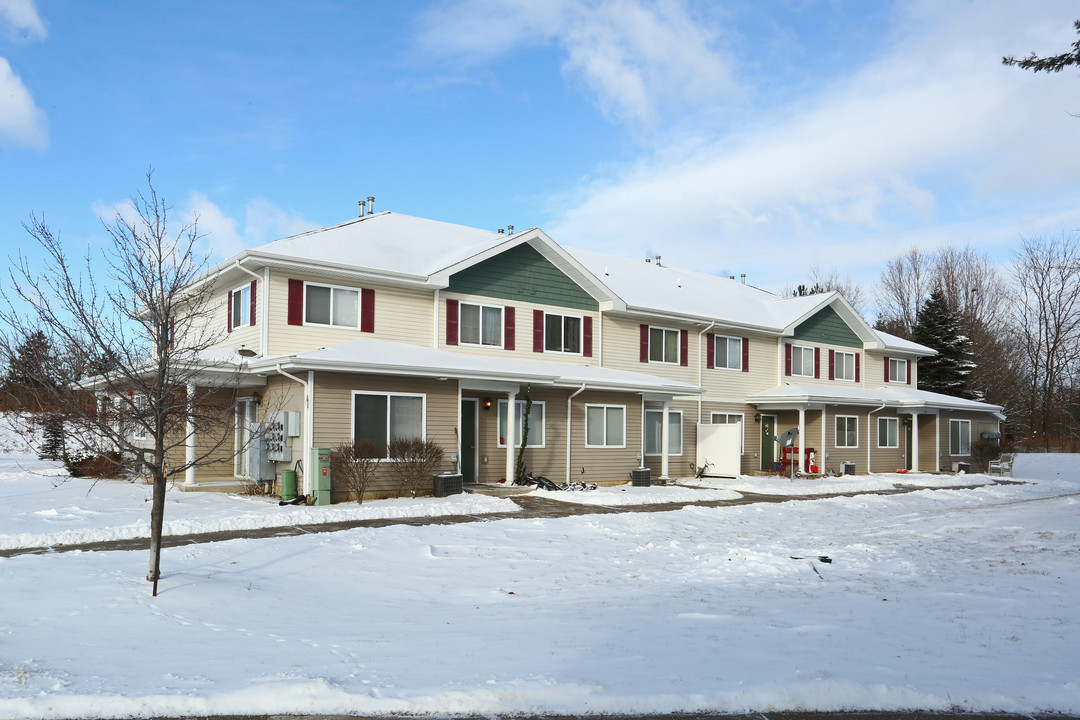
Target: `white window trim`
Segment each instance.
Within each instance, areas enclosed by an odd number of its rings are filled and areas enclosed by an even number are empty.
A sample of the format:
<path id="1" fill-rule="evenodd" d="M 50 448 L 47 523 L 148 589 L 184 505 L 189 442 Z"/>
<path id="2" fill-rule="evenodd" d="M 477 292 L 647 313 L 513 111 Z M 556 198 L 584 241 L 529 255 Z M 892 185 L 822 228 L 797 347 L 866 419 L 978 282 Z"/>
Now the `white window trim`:
<path id="1" fill-rule="evenodd" d="M 585 435 L 584 439 L 586 448 L 596 448 L 617 449 L 626 447 L 627 427 L 627 414 L 625 405 L 606 404 L 585 404 L 585 419 L 584 423 Z M 605 410 L 611 408 L 620 408 L 623 412 L 623 443 L 620 445 L 613 445 L 603 444 L 597 445 L 588 443 L 589 431 L 588 410 L 591 408 L 604 408 Z M 607 415 L 605 411 L 604 416 L 605 425 L 604 430 L 605 441 L 607 436 L 606 429 Z"/>
<path id="2" fill-rule="evenodd" d="M 814 346 L 792 344 L 791 372 L 791 376 L 797 377 L 815 378 L 814 368 L 816 353 Z M 800 353 L 804 350 L 808 350 L 810 355 L 809 371 L 801 373 L 796 372 L 795 359 L 795 353 Z"/>
<path id="3" fill-rule="evenodd" d="M 856 353 L 849 351 L 834 350 L 833 356 L 834 374 L 834 380 L 845 382 L 855 382 L 856 357 Z M 840 356 L 848 356 L 851 361 L 851 378 L 840 377 L 838 372 L 840 365 L 839 360 Z"/>
<path id="4" fill-rule="evenodd" d="M 907 366 L 908 360 L 897 358 L 889 358 L 889 382 L 902 383 L 907 383 Z M 892 371 L 893 367 L 893 363 L 897 363 L 896 367 L 900 369 L 900 363 L 903 363 L 903 371 L 899 373 L 899 377 L 894 377 Z"/>
<path id="5" fill-rule="evenodd" d="M 838 449 L 859 449 L 859 417 L 856 415 L 834 415 L 834 447 Z M 841 419 L 853 419 L 855 422 L 855 445 L 839 445 L 840 435 L 838 430 L 837 423 Z"/>
<path id="6" fill-rule="evenodd" d="M 427 422 L 426 417 L 427 405 L 426 401 L 427 395 L 423 393 L 389 392 L 377 391 L 365 391 L 355 390 L 351 392 L 349 409 L 350 415 L 350 432 L 349 436 L 355 443 L 355 422 L 356 418 L 355 399 L 357 395 L 376 396 L 383 396 L 388 398 L 386 418 L 386 434 L 388 447 L 390 442 L 390 420 L 389 397 L 416 397 L 421 399 L 421 439 L 426 441 L 426 434 Z M 376 458 L 380 462 L 394 462 L 389 457 Z"/>
<path id="7" fill-rule="evenodd" d="M 363 300 L 362 288 L 304 281 L 303 294 L 303 307 L 302 311 L 303 325 L 317 327 L 359 331 L 363 312 L 362 304 Z M 331 290 L 330 323 L 320 323 L 307 320 L 307 290 L 308 286 L 328 288 Z M 334 289 L 357 292 L 357 316 L 355 325 L 339 325 L 333 323 L 334 311 Z"/>
<path id="8" fill-rule="evenodd" d="M 680 443 L 679 452 L 668 452 L 668 457 L 681 457 L 683 454 L 683 450 L 685 443 L 683 419 L 683 412 L 679 410 L 669 410 L 668 415 L 679 415 L 680 437 Z M 643 420 L 651 413 L 656 413 L 663 414 L 663 409 L 645 409 Z M 649 457 L 662 457 L 663 452 L 649 452 L 646 450 L 645 455 Z"/>
<path id="9" fill-rule="evenodd" d="M 742 371 L 743 337 L 728 336 L 719 334 L 714 336 L 714 368 L 717 369 L 735 371 Z M 731 367 L 730 364 L 722 366 L 715 360 L 720 356 L 717 351 L 719 343 L 723 341 L 727 347 L 729 340 L 737 340 L 739 344 L 739 351 L 737 355 L 737 367 Z"/>
<path id="10" fill-rule="evenodd" d="M 899 418 L 879 417 L 878 420 L 878 440 L 877 447 L 883 449 L 894 449 L 899 448 Z M 895 434 L 896 440 L 896 445 L 882 444 L 881 422 L 884 421 L 889 425 L 893 425 L 897 428 Z M 887 431 L 884 439 L 886 443 L 888 442 L 888 433 Z"/>
<path id="11" fill-rule="evenodd" d="M 462 300 L 459 301 L 458 318 L 458 344 L 465 346 L 482 348 L 501 349 L 505 347 L 505 306 L 481 303 Z M 476 343 L 468 342 L 462 339 L 462 333 L 461 329 L 463 309 L 469 305 L 479 308 L 480 320 L 479 330 L 480 332 L 481 342 Z M 493 308 L 499 310 L 499 336 L 500 340 L 498 344 L 487 344 L 482 342 L 483 334 L 483 312 L 484 308 Z"/>
<path id="12" fill-rule="evenodd" d="M 745 438 L 746 432 L 745 417 L 745 413 L 725 412 L 718 411 L 710 413 L 710 424 L 731 424 L 729 423 L 717 423 L 716 417 L 722 415 L 729 417 L 736 416 L 738 417 L 741 428 L 740 435 L 740 454 L 745 454 Z"/>
<path id="13" fill-rule="evenodd" d="M 663 326 L 653 325 L 649 325 L 649 345 L 648 349 L 649 359 L 649 363 L 656 364 L 681 365 L 681 334 L 680 329 Z M 665 337 L 668 332 L 674 333 L 676 337 L 676 361 L 658 360 L 654 360 L 652 356 L 652 349 L 653 345 L 652 338 L 652 330 L 660 330 L 665 333 Z"/>
<path id="14" fill-rule="evenodd" d="M 949 455 L 955 457 L 971 457 L 971 447 L 972 443 L 971 438 L 971 421 L 964 419 L 950 419 L 949 436 Z M 961 426 L 967 425 L 968 453 L 953 452 L 952 441 L 952 428 L 954 423 Z"/>
<path id="15" fill-rule="evenodd" d="M 231 327 L 234 329 L 252 326 L 250 307 L 251 309 L 251 284 L 247 283 L 237 288 L 232 290 L 231 294 L 227 296 L 231 300 L 228 310 Z M 233 312 L 233 306 L 239 293 L 241 298 L 240 305 L 241 318 L 234 317 Z M 242 318 L 247 315 L 247 321 L 242 323 Z M 247 296 L 247 300 L 242 299 L 245 293 Z"/>
<path id="16" fill-rule="evenodd" d="M 541 425 L 543 433 L 544 442 L 540 444 L 534 444 L 531 442 L 525 447 L 528 449 L 541 449 L 546 448 L 546 440 L 547 436 L 546 423 L 547 416 L 546 407 L 546 401 L 533 401 L 533 407 L 539 406 L 543 408 L 543 421 Z M 499 413 L 506 412 L 507 399 L 499 399 L 497 405 L 496 425 L 495 429 L 497 437 L 497 447 L 506 449 L 505 438 L 498 435 L 499 431 Z M 522 426 L 518 425 L 515 429 L 515 439 L 518 441 L 514 447 L 520 448 L 520 439 L 523 432 Z M 521 405 L 524 410 L 525 401 L 518 398 L 515 403 Z"/>
<path id="17" fill-rule="evenodd" d="M 544 352 L 554 354 L 576 356 L 583 356 L 584 350 L 584 316 L 565 313 L 557 313 L 544 311 Z M 549 350 L 547 346 L 547 318 L 550 316 L 557 316 L 563 318 L 563 329 L 565 333 L 565 318 L 577 318 L 579 322 L 579 340 L 578 338 L 579 351 L 576 352 L 564 350 Z"/>

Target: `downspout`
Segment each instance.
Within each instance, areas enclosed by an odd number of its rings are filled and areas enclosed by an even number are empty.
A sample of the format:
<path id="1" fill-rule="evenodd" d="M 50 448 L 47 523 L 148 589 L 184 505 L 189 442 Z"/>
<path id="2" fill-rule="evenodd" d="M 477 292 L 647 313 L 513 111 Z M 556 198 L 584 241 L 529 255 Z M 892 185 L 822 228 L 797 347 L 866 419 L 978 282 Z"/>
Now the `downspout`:
<path id="1" fill-rule="evenodd" d="M 699 341 L 698 380 L 698 386 L 703 388 L 703 366 L 701 354 L 702 352 L 702 336 L 716 326 L 716 321 L 711 321 L 709 326 L 703 329 L 699 334 Z M 698 403 L 697 424 L 702 424 L 703 394 L 698 394 Z M 695 444 L 696 442 L 696 433 L 695 435 Z"/>
<path id="2" fill-rule="evenodd" d="M 888 404 L 883 404 L 883 405 L 867 413 L 867 475 L 872 474 L 871 469 L 871 420 L 870 416 L 874 413 L 878 412 L 886 408 Z"/>
<path id="3" fill-rule="evenodd" d="M 303 449 L 300 459 L 302 460 L 308 457 L 310 449 L 313 445 L 313 371 L 308 371 L 308 381 L 283 370 L 279 364 L 275 366 L 275 371 L 282 376 L 300 384 L 304 389 L 303 420 L 303 428 L 301 442 Z M 310 475 L 305 464 L 303 475 L 304 486 L 303 487 L 305 496 L 311 492 L 310 483 Z"/>
<path id="4" fill-rule="evenodd" d="M 570 473 L 571 463 L 572 433 L 572 402 L 575 397 L 583 392 L 586 388 L 586 384 L 583 383 L 580 388 L 573 393 L 568 397 L 567 410 L 567 436 L 566 459 L 566 473 L 565 482 L 569 483 L 571 479 Z"/>

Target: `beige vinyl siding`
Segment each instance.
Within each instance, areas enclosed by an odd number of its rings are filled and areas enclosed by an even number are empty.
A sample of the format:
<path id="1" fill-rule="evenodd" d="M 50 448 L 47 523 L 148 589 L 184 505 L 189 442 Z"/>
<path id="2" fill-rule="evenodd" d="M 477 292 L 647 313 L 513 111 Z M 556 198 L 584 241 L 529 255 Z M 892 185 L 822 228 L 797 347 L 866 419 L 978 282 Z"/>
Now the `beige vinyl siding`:
<path id="1" fill-rule="evenodd" d="M 558 483 L 564 482 L 566 478 L 566 420 L 568 391 L 559 389 L 535 389 L 531 391 L 533 402 L 545 402 L 544 448 L 526 448 L 524 458 L 527 469 L 537 475 L 542 475 Z M 465 392 L 462 397 L 478 399 L 478 427 L 477 444 L 479 459 L 477 465 L 477 479 L 479 483 L 497 483 L 506 477 L 506 460 L 508 448 L 498 446 L 498 401 L 507 399 L 505 395 L 487 393 Z M 492 397 L 492 407 L 488 410 L 483 410 L 484 397 Z M 510 449 L 516 459 L 521 439 L 516 438 L 515 447 Z M 523 400 L 522 393 L 518 392 L 517 400 Z"/>
<path id="2" fill-rule="evenodd" d="M 523 359 L 543 361 L 568 362 L 580 365 L 599 365 L 599 313 L 581 310 L 455 293 L 441 293 L 439 297 L 439 317 L 438 328 L 440 349 L 490 357 Z M 492 347 L 473 345 L 446 345 L 446 300 L 494 306 L 515 308 L 515 350 L 508 350 L 503 347 Z M 533 310 L 538 310 L 561 315 L 581 317 L 584 333 L 584 317 L 592 317 L 593 329 L 593 357 L 587 357 L 582 353 L 577 354 L 557 352 L 533 352 Z"/>
<path id="3" fill-rule="evenodd" d="M 867 353 L 864 368 L 867 372 L 864 385 L 869 388 L 879 388 L 894 385 L 902 385 L 906 387 L 917 388 L 917 359 L 900 353 L 883 354 L 875 351 L 873 354 Z M 893 359 L 906 360 L 911 368 L 911 383 L 909 387 L 906 382 L 900 383 L 886 383 L 884 379 L 885 375 L 885 357 Z"/>
<path id="4" fill-rule="evenodd" d="M 669 455 L 669 474 L 670 478 L 693 477 L 696 473 L 697 403 L 693 401 L 674 401 L 669 405 L 672 412 L 682 411 L 682 452 L 678 455 Z M 651 477 L 656 478 L 661 477 L 662 459 L 661 455 L 644 455 L 644 440 L 642 440 L 641 450 L 645 459 L 644 465 L 651 469 Z M 662 410 L 662 403 L 648 402 L 644 404 L 646 410 Z M 644 411 L 640 409 L 640 401 L 638 401 L 639 424 L 644 422 Z"/>
<path id="5" fill-rule="evenodd" d="M 603 318 L 603 340 L 604 344 L 603 363 L 605 367 L 627 370 L 682 381 L 696 386 L 698 382 L 698 357 L 703 367 L 706 357 L 701 350 L 698 334 L 702 328 L 663 320 L 650 322 L 634 317 L 605 314 Z M 654 362 L 640 363 L 640 328 L 641 324 L 688 331 L 688 363 L 685 367 L 678 364 Z"/>
<path id="6" fill-rule="evenodd" d="M 970 420 L 970 441 L 972 449 L 983 431 L 998 431 L 998 420 L 993 416 L 987 413 L 974 413 L 959 411 L 942 411 L 941 416 L 940 436 L 941 472 L 953 472 L 952 466 L 954 462 L 962 462 L 971 463 L 973 472 L 985 470 L 979 465 L 973 449 L 969 455 L 950 455 L 950 420 Z"/>
<path id="7" fill-rule="evenodd" d="M 938 416 L 934 414 L 921 414 L 915 416 L 918 423 L 918 433 L 919 441 L 918 464 L 920 471 L 927 472 L 933 472 L 936 468 L 938 450 L 936 446 Z M 945 431 L 947 434 L 947 422 Z M 947 446 L 943 447 L 947 452 Z"/>
<path id="8" fill-rule="evenodd" d="M 815 432 L 808 431 L 808 447 L 816 447 L 819 467 L 824 463 L 824 468 L 831 473 L 841 471 L 843 462 L 854 462 L 856 474 L 867 474 L 867 454 L 868 444 L 876 434 L 870 432 L 867 413 L 870 408 L 854 406 L 828 406 L 825 411 L 825 434 L 827 459 L 820 451 L 821 425 L 817 425 Z M 836 448 L 836 416 L 854 416 L 858 418 L 858 448 Z M 869 417 L 875 423 L 876 414 Z M 781 425 L 781 430 L 786 429 Z M 819 418 L 821 413 L 817 411 Z"/>
<path id="9" fill-rule="evenodd" d="M 571 435 L 572 443 L 570 468 L 572 479 L 579 479 L 581 467 L 586 467 L 586 472 L 583 478 L 585 482 L 612 485 L 630 482 L 630 471 L 640 465 L 638 454 L 642 449 L 641 416 L 641 400 L 639 396 L 622 393 L 586 391 L 573 399 Z M 586 415 L 586 405 L 620 405 L 626 407 L 625 448 L 589 448 L 585 447 Z"/>
<path id="10" fill-rule="evenodd" d="M 302 352 L 353 340 L 367 338 L 430 346 L 432 335 L 433 291 L 386 285 L 363 284 L 307 273 L 292 272 L 274 269 L 271 273 L 270 283 L 269 318 L 270 325 L 269 354 L 274 355 Z M 288 325 L 288 282 L 291 279 L 359 289 L 370 289 L 375 291 L 375 333 L 362 332 L 359 328 L 341 328 L 313 325 Z M 258 319 L 261 323 L 267 314 L 260 313 Z"/>
<path id="11" fill-rule="evenodd" d="M 896 414 L 893 410 L 887 409 L 871 415 L 870 439 L 871 459 L 871 472 L 891 472 L 898 469 L 904 469 L 907 463 L 906 450 L 907 434 L 911 429 L 904 426 L 904 419 L 910 416 Z M 891 418 L 897 421 L 897 448 L 885 448 L 879 447 L 879 418 Z"/>
<path id="12" fill-rule="evenodd" d="M 223 391 L 214 394 L 210 399 L 216 409 L 220 409 L 219 419 L 214 428 L 203 428 L 196 434 L 196 456 L 198 463 L 196 470 L 196 482 L 203 482 L 224 479 L 232 479 L 234 475 L 235 415 L 235 403 L 233 391 Z M 170 469 L 168 480 L 174 482 L 185 482 L 185 473 L 179 470 L 186 463 L 186 449 L 182 432 L 179 428 L 168 440 L 174 445 L 167 454 L 167 462 Z"/>
<path id="13" fill-rule="evenodd" d="M 862 349 L 836 345 L 823 345 L 785 338 L 781 340 L 778 354 L 779 370 L 779 375 L 781 382 L 786 382 L 812 384 L 823 384 L 831 386 L 852 387 L 867 387 L 872 377 L 872 362 L 868 361 L 866 352 Z M 786 343 L 794 346 L 816 348 L 820 349 L 820 356 L 819 377 L 795 375 L 786 376 Z M 839 353 L 850 353 L 858 355 L 859 371 L 859 381 L 849 380 L 829 379 L 829 350 Z M 882 370 L 879 359 L 877 370 L 880 383 Z"/>
<path id="14" fill-rule="evenodd" d="M 746 372 L 724 368 L 706 368 L 707 361 L 706 348 L 701 346 L 700 360 L 702 369 L 701 384 L 705 390 L 704 401 L 710 402 L 730 403 L 743 400 L 748 395 L 775 387 L 777 375 L 776 337 L 760 335 L 745 334 L 734 331 L 728 332 L 713 329 L 711 333 L 733 337 L 747 338 L 749 343 L 749 370 Z M 708 415 L 703 415 L 702 422 L 708 422 Z M 702 345 L 706 344 L 706 336 L 702 335 Z M 697 359 L 697 355 L 692 355 L 691 364 Z M 691 346 L 696 341 L 691 338 Z M 698 384 L 695 376 L 694 383 Z"/>

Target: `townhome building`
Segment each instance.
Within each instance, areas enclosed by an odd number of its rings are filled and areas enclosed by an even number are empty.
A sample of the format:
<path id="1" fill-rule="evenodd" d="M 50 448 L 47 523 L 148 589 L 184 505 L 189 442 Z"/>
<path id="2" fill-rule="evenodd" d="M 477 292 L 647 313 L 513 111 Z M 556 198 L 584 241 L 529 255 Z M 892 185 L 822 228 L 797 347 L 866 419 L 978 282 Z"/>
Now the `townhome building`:
<path id="1" fill-rule="evenodd" d="M 754 474 L 788 469 L 791 461 L 803 472 L 951 471 L 971 457 L 973 441 L 1000 433 L 1001 407 L 918 390 L 918 359 L 934 354 L 929 348 L 874 330 L 839 293 L 782 298 L 732 278 L 667 267 L 660 258 L 634 259 L 563 247 L 538 228 L 492 232 L 389 212 L 372 212 L 350 221 L 249 249 L 207 271 L 216 293 L 208 322 L 221 338 L 207 365 L 227 365 L 242 377 L 236 399 L 235 450 L 216 464 L 189 470 L 182 484 L 189 488 L 239 476 L 275 481 L 285 469 L 299 471 L 302 492 L 319 495 L 314 450 L 369 439 L 384 459 L 391 439 L 411 436 L 432 440 L 444 447 L 447 471 L 459 472 L 467 483 L 499 485 L 513 480 L 526 407 L 530 408 L 524 458 L 529 469 L 559 482 L 578 478 L 602 484 L 626 483 L 634 469 L 648 467 L 654 480 L 691 475 L 706 462 L 713 473 Z M 269 420 L 279 423 L 276 452 L 254 459 L 245 449 L 257 424 Z M 376 496 L 391 491 L 390 479 L 381 476 L 369 492 Z M 795 448 L 784 449 L 776 438 L 796 428 Z M 345 488 L 334 486 L 319 500 L 345 499 Z M 192 454 L 200 439 L 188 438 Z"/>

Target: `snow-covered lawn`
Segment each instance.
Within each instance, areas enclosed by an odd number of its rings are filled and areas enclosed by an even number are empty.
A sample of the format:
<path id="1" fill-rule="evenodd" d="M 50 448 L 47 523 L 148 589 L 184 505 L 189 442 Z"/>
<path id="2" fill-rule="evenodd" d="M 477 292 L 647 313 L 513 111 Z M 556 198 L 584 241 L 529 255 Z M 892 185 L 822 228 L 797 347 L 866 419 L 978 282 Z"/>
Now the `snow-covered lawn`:
<path id="1" fill-rule="evenodd" d="M 166 548 L 159 597 L 150 597 L 145 552 L 65 552 L 0 559 L 0 718 L 313 713 L 613 713 L 875 709 L 979 710 L 1080 712 L 1080 474 L 1077 456 L 1021 456 L 1015 474 L 1029 483 L 720 507 L 690 507 L 671 512 L 573 516 L 560 519 L 508 519 L 447 526 L 361 528 L 340 532 Z M 52 510 L 75 524 L 107 534 L 149 510 L 112 510 L 118 495 L 88 507 L 102 486 L 78 497 L 83 516 L 49 496 L 52 480 L 13 468 L 10 457 L 0 457 L 1 531 L 20 513 Z M 171 493 L 166 515 L 195 522 L 202 513 L 238 514 L 250 499 Z"/>

